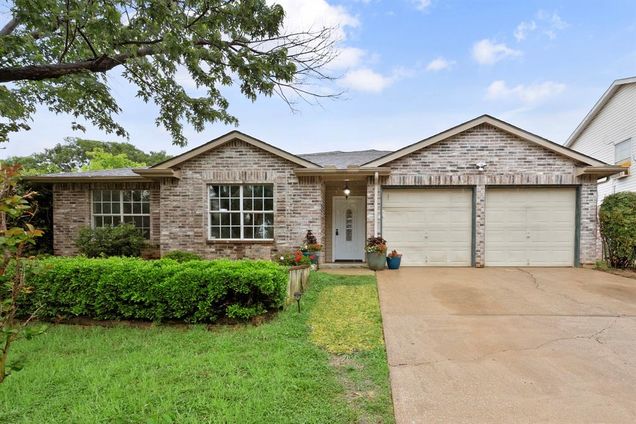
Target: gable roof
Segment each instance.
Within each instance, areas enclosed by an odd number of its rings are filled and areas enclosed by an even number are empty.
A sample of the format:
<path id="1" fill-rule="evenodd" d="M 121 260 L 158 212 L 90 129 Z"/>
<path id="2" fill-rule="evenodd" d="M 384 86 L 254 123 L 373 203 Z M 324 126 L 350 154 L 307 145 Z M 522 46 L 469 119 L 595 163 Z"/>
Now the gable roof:
<path id="1" fill-rule="evenodd" d="M 600 112 L 608 102 L 622 86 L 634 83 L 636 83 L 636 76 L 627 78 L 615 80 L 596 103 L 583 120 L 576 128 L 566 141 L 565 146 L 570 147 L 578 138 L 581 134 Z"/>
<path id="2" fill-rule="evenodd" d="M 358 166 L 391 153 L 391 151 L 379 150 L 375 150 L 370 150 L 345 152 L 341 151 L 322 152 L 297 155 L 302 158 L 317 164 L 323 167 L 335 166 L 336 168 L 343 169 L 352 166 Z"/>
<path id="3" fill-rule="evenodd" d="M 572 159 L 576 160 L 591 166 L 604 166 L 608 164 L 558 144 L 508 123 L 488 115 L 483 115 L 468 121 L 415 143 L 389 154 L 375 160 L 370 161 L 362 165 L 364 167 L 379 167 L 416 151 L 437 143 L 480 125 L 487 124 L 518 137 L 529 142 L 533 143 Z"/>
<path id="4" fill-rule="evenodd" d="M 93 171 L 67 172 L 44 174 L 23 177 L 26 180 L 36 182 L 59 182 L 63 183 L 78 182 L 87 182 L 132 181 L 147 181 L 142 177 L 132 168 L 118 168 Z"/>
<path id="5" fill-rule="evenodd" d="M 239 131 L 234 130 L 200 146 L 167 160 L 151 166 L 149 169 L 167 169 L 178 165 L 194 157 L 222 146 L 227 143 L 236 140 L 242 141 L 280 157 L 306 168 L 319 168 L 320 166 L 312 162 L 278 148 L 255 138 Z"/>

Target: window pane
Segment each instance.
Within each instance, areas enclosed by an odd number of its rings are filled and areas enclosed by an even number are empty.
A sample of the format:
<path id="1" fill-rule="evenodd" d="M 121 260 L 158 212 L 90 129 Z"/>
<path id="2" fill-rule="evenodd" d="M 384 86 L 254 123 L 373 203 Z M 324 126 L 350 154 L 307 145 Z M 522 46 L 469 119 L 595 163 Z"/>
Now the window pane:
<path id="1" fill-rule="evenodd" d="M 93 206 L 93 213 L 96 214 L 100 214 L 101 212 L 101 204 L 99 203 L 94 203 Z"/>
<path id="2" fill-rule="evenodd" d="M 238 199 L 232 199 L 230 203 L 230 209 L 236 211 L 240 210 L 240 200 Z"/>
<path id="3" fill-rule="evenodd" d="M 615 162 L 621 162 L 626 160 L 631 159 L 631 140 L 626 140 L 615 145 Z"/>
<path id="4" fill-rule="evenodd" d="M 249 213 L 247 213 L 243 215 L 244 217 L 244 225 L 252 225 L 253 223 L 253 214 Z"/>
<path id="5" fill-rule="evenodd" d="M 212 227 L 210 230 L 210 237 L 213 238 L 220 238 L 220 228 L 218 227 Z"/>
<path id="6" fill-rule="evenodd" d="M 141 191 L 137 190 L 134 190 L 132 193 L 132 194 L 133 201 L 137 201 L 135 202 L 141 201 Z"/>
<path id="7" fill-rule="evenodd" d="M 94 226 L 97 227 L 102 227 L 103 225 L 103 220 L 101 216 L 95 216 L 94 219 Z"/>
<path id="8" fill-rule="evenodd" d="M 105 201 L 110 201 L 111 199 L 111 191 L 109 190 L 106 190 L 102 191 L 102 200 Z"/>
<path id="9" fill-rule="evenodd" d="M 232 213 L 230 214 L 231 218 L 231 225 L 235 225 L 233 226 L 239 225 L 240 227 L 240 213 Z"/>
<path id="10" fill-rule="evenodd" d="M 253 237 L 253 227 L 245 227 L 244 230 L 244 238 L 247 239 L 252 239 Z"/>
<path id="11" fill-rule="evenodd" d="M 230 238 L 230 227 L 221 227 L 221 238 Z"/>
<path id="12" fill-rule="evenodd" d="M 112 191 L 111 193 L 111 197 L 112 201 L 114 201 L 119 202 L 120 198 L 120 191 Z"/>
<path id="13" fill-rule="evenodd" d="M 132 208 L 131 203 L 124 203 L 123 206 L 123 212 L 124 214 L 128 214 L 132 213 Z"/>
<path id="14" fill-rule="evenodd" d="M 263 215 L 261 214 L 253 214 L 254 218 L 254 225 L 262 225 L 263 223 Z"/>
<path id="15" fill-rule="evenodd" d="M 254 197 L 262 197 L 263 195 L 263 186 L 254 186 Z"/>
<path id="16" fill-rule="evenodd" d="M 218 199 L 211 199 L 210 202 L 210 210 L 214 211 L 218 211 L 220 207 L 220 203 Z"/>
<path id="17" fill-rule="evenodd" d="M 133 216 L 124 216 L 123 218 L 123 222 L 127 224 L 135 224 L 135 221 Z"/>
<path id="18" fill-rule="evenodd" d="M 243 202 L 243 210 L 245 211 L 249 211 L 253 210 L 252 205 L 252 200 L 250 199 L 244 199 Z"/>
<path id="19" fill-rule="evenodd" d="M 271 213 L 268 213 L 264 214 L 264 222 L 266 225 L 271 226 L 273 225 L 273 214 Z"/>
<path id="20" fill-rule="evenodd" d="M 223 210 L 229 210 L 229 203 L 230 203 L 229 199 L 221 199 L 220 204 L 220 209 Z"/>
<path id="21" fill-rule="evenodd" d="M 133 214 L 141 214 L 141 203 L 134 203 L 133 206 Z"/>
<path id="22" fill-rule="evenodd" d="M 218 187 L 216 186 L 209 186 L 209 198 L 218 197 Z"/>
<path id="23" fill-rule="evenodd" d="M 149 202 L 150 198 L 150 192 L 147 190 L 142 190 L 141 193 L 141 200 L 144 202 Z"/>
<path id="24" fill-rule="evenodd" d="M 101 191 L 93 191 L 92 195 L 93 197 L 93 201 L 97 201 L 101 200 Z"/>
<path id="25" fill-rule="evenodd" d="M 126 201 L 130 201 L 132 197 L 131 195 L 131 191 L 127 190 L 125 192 L 124 190 L 122 194 L 123 196 L 123 200 Z"/>
<path id="26" fill-rule="evenodd" d="M 273 186 L 271 185 L 268 185 L 264 186 L 264 197 L 273 197 Z"/>
<path id="27" fill-rule="evenodd" d="M 240 197 L 240 186 L 231 186 L 231 196 L 236 198 Z"/>
<path id="28" fill-rule="evenodd" d="M 264 210 L 273 210 L 273 199 L 265 199 L 264 202 Z"/>
<path id="29" fill-rule="evenodd" d="M 220 221 L 221 221 L 219 213 L 212 213 L 211 216 L 211 224 L 215 226 L 216 226 L 220 225 Z"/>
<path id="30" fill-rule="evenodd" d="M 149 203 L 143 203 L 142 206 L 142 213 L 145 214 L 149 214 Z"/>
<path id="31" fill-rule="evenodd" d="M 221 214 L 221 225 L 227 226 L 225 225 L 230 225 L 230 215 L 226 213 L 222 213 L 224 214 Z"/>
<path id="32" fill-rule="evenodd" d="M 111 212 L 111 203 L 104 203 L 102 206 L 102 213 L 106 214 L 110 214 Z"/>
<path id="33" fill-rule="evenodd" d="M 243 196 L 244 198 L 248 198 L 252 197 L 253 193 L 253 186 L 249 185 L 245 185 L 243 189 Z"/>
<path id="34" fill-rule="evenodd" d="M 223 197 L 229 197 L 230 191 L 230 190 L 229 186 L 220 186 L 220 196 Z"/>
<path id="35" fill-rule="evenodd" d="M 147 228 L 151 227 L 150 226 L 150 217 L 148 216 L 143 216 L 142 219 L 142 227 Z"/>
<path id="36" fill-rule="evenodd" d="M 263 200 L 261 199 L 254 199 L 253 203 L 254 209 L 254 210 L 261 211 L 263 210 Z"/>
<path id="37" fill-rule="evenodd" d="M 111 208 L 113 214 L 120 214 L 120 203 L 112 203 L 111 206 L 112 210 Z"/>
<path id="38" fill-rule="evenodd" d="M 235 226 L 231 227 L 231 238 L 236 239 L 240 239 L 240 226 Z"/>
<path id="39" fill-rule="evenodd" d="M 264 238 L 269 239 L 273 239 L 273 227 L 266 227 L 265 229 Z"/>

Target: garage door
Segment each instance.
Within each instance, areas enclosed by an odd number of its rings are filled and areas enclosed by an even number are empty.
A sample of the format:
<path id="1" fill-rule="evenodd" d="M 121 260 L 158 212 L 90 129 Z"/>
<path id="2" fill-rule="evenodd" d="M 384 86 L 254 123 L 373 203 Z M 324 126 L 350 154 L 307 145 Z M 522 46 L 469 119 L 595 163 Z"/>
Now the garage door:
<path id="1" fill-rule="evenodd" d="M 574 262 L 576 190 L 572 188 L 559 189 L 549 188 L 541 188 L 525 189 L 488 189 L 486 193 L 485 248 L 485 264 L 491 266 L 572 266 Z"/>
<path id="2" fill-rule="evenodd" d="M 471 266 L 472 214 L 472 189 L 384 189 L 382 200 L 382 235 L 388 241 L 390 249 L 396 249 L 403 253 L 402 264 L 416 266 L 420 265 L 433 266 Z"/>

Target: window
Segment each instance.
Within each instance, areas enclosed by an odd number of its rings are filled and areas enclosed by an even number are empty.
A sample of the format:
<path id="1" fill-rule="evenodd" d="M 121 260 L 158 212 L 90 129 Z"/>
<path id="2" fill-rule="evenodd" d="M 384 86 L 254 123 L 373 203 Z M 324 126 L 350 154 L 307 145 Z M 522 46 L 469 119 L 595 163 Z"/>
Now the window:
<path id="1" fill-rule="evenodd" d="M 243 239 L 250 240 L 273 239 L 273 224 L 274 216 L 273 185 L 212 185 L 208 187 L 209 207 L 209 239 Z"/>
<path id="2" fill-rule="evenodd" d="M 629 166 L 631 163 L 632 149 L 631 142 L 631 138 L 615 144 L 615 164 L 620 165 L 624 165 Z"/>
<path id="3" fill-rule="evenodd" d="M 124 223 L 130 223 L 141 229 L 145 237 L 149 239 L 150 231 L 150 194 L 148 190 L 96 190 L 92 192 L 93 220 L 93 227 L 115 226 Z"/>

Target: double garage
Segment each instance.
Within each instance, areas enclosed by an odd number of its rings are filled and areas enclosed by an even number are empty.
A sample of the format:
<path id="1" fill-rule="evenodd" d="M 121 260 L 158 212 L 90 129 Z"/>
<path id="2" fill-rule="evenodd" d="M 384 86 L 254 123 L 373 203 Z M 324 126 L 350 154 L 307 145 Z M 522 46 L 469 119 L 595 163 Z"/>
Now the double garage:
<path id="1" fill-rule="evenodd" d="M 483 263 L 487 266 L 575 266 L 577 253 L 577 187 L 486 187 L 484 205 L 477 205 L 475 187 L 455 188 L 384 188 L 382 192 L 382 235 L 389 241 L 390 247 L 401 251 L 403 264 L 413 266 L 474 266 L 479 245 L 483 247 Z"/>

